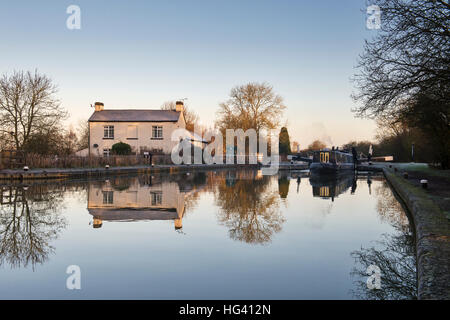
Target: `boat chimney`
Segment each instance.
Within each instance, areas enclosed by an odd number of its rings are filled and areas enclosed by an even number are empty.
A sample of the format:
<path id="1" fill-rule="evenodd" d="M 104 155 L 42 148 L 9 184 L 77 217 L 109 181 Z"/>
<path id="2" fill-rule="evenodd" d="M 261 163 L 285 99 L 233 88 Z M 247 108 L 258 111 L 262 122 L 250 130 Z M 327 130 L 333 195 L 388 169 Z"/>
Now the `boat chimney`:
<path id="1" fill-rule="evenodd" d="M 104 109 L 104 104 L 101 102 L 95 102 L 95 111 L 103 111 Z"/>

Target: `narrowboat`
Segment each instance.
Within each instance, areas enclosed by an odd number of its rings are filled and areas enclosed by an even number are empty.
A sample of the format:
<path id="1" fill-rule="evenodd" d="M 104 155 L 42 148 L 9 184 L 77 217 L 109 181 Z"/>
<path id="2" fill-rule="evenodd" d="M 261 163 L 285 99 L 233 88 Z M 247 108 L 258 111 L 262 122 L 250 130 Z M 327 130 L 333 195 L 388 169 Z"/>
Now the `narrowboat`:
<path id="1" fill-rule="evenodd" d="M 315 151 L 313 154 L 309 168 L 311 173 L 325 174 L 332 173 L 337 173 L 343 171 L 354 171 L 356 168 L 356 152 L 353 154 L 344 150 L 332 149 L 321 149 L 323 150 Z"/>

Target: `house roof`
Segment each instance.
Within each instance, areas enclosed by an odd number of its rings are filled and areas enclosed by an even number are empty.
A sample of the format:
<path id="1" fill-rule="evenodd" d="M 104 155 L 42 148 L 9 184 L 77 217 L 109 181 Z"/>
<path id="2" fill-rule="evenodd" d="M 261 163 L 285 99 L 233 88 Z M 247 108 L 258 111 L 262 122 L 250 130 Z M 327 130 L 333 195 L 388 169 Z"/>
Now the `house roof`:
<path id="1" fill-rule="evenodd" d="M 171 220 L 178 219 L 179 217 L 176 211 L 176 208 L 171 208 L 167 210 L 162 209 L 158 208 L 152 208 L 107 208 L 88 208 L 88 212 L 96 218 L 101 219 L 107 221 L 126 221 L 149 220 Z"/>
<path id="2" fill-rule="evenodd" d="M 180 116 L 181 112 L 177 112 L 172 110 L 148 110 L 124 109 L 122 110 L 116 109 L 114 110 L 109 110 L 95 111 L 89 119 L 88 122 L 177 122 Z"/>

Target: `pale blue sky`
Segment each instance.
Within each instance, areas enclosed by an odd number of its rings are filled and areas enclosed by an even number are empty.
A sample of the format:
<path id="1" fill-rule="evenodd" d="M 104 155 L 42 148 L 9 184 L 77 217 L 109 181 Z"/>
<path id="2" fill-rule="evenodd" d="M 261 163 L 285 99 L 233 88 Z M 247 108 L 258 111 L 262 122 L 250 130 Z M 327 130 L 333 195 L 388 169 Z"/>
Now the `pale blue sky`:
<path id="1" fill-rule="evenodd" d="M 0 0 L 0 73 L 36 69 L 50 76 L 59 87 L 59 98 L 72 117 L 68 121 L 76 124 L 79 119 L 87 119 L 93 111 L 88 106 L 95 101 L 103 101 L 106 108 L 158 108 L 165 101 L 188 97 L 187 104 L 200 115 L 203 125 L 212 124 L 220 102 L 226 100 L 232 86 L 254 81 L 265 81 L 273 85 L 276 92 L 283 96 L 288 107 L 282 122 L 287 121 L 292 140 L 298 140 L 303 148 L 314 139 L 330 136 L 332 144 L 341 144 L 353 139 L 372 139 L 376 130 L 373 121 L 356 119 L 350 111 L 354 104 L 350 97 L 352 86 L 350 80 L 365 39 L 372 37 L 374 31 L 366 29 L 365 0 L 329 0 L 265 1 L 259 0 L 191 1 L 80 1 L 8 1 Z M 66 29 L 67 8 L 71 3 L 81 7 L 81 30 Z"/>

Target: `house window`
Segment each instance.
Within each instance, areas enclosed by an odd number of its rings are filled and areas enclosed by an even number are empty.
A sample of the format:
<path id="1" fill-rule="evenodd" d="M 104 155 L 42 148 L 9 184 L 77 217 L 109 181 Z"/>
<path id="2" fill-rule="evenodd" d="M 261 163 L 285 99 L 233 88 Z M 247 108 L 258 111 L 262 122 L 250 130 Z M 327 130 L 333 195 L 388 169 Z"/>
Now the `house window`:
<path id="1" fill-rule="evenodd" d="M 138 203 L 138 192 L 136 191 L 129 191 L 126 193 L 127 203 L 129 205 L 137 205 Z"/>
<path id="2" fill-rule="evenodd" d="M 103 204 L 113 204 L 113 196 L 114 192 L 112 191 L 104 191 L 102 192 L 103 194 Z"/>
<path id="3" fill-rule="evenodd" d="M 137 131 L 137 126 L 135 125 L 129 125 L 127 129 L 127 139 L 130 140 L 136 140 L 138 138 Z"/>
<path id="4" fill-rule="evenodd" d="M 162 205 L 162 192 L 152 192 L 150 193 L 151 197 L 151 200 L 152 206 Z"/>
<path id="5" fill-rule="evenodd" d="M 152 126 L 152 139 L 163 139 L 163 130 L 162 126 Z"/>
<path id="6" fill-rule="evenodd" d="M 110 125 L 111 126 L 104 126 L 104 139 L 114 139 L 114 126 Z"/>
<path id="7" fill-rule="evenodd" d="M 111 149 L 105 148 L 107 149 L 103 149 L 103 156 L 105 157 L 109 157 L 111 153 Z"/>

